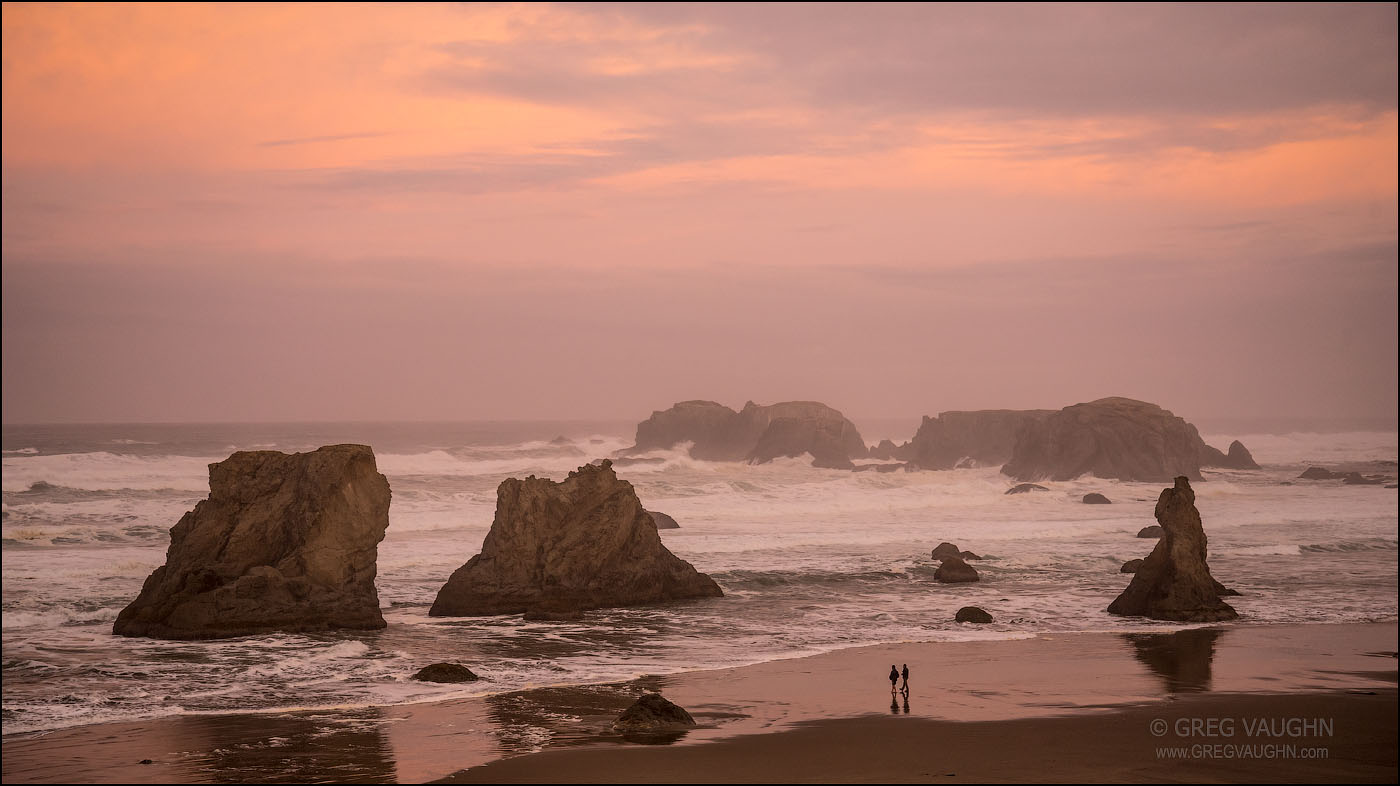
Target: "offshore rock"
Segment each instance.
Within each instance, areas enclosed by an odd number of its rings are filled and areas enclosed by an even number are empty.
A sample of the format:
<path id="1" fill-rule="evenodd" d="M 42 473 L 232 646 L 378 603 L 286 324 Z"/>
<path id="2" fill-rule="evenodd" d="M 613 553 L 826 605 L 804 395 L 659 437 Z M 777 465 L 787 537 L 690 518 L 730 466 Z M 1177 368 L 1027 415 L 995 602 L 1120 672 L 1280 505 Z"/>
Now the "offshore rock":
<path id="1" fill-rule="evenodd" d="M 1087 474 L 1101 478 L 1137 481 L 1169 481 L 1178 475 L 1199 481 L 1203 456 L 1213 449 L 1206 445 L 1193 425 L 1154 404 L 1120 397 L 1113 397 L 1067 407 L 1042 420 L 1031 423 L 1022 431 L 1011 458 L 1001 470 L 1005 474 L 1020 481 L 1071 480 Z"/>
<path id="2" fill-rule="evenodd" d="M 147 578 L 138 597 L 119 614 L 112 630 L 118 635 L 178 639 L 211 639 L 271 632 L 303 632 L 336 629 L 376 629 L 385 627 L 375 586 L 377 547 L 387 528 L 391 488 L 377 469 L 372 448 L 360 445 L 337 445 L 291 455 L 273 451 L 236 452 L 224 461 L 210 465 L 210 494 L 172 528 L 166 563 Z"/>
<path id="3" fill-rule="evenodd" d="M 1161 538 L 1165 532 L 1160 525 L 1151 525 L 1141 529 L 1135 537 L 1142 538 Z"/>
<path id="4" fill-rule="evenodd" d="M 1120 573 L 1130 574 L 1135 573 L 1140 569 L 1144 562 L 1144 559 L 1134 559 L 1124 563 L 1120 568 Z"/>
<path id="5" fill-rule="evenodd" d="M 646 511 L 651 517 L 657 529 L 675 529 L 680 527 L 677 521 L 672 517 L 666 514 L 654 511 Z"/>
<path id="6" fill-rule="evenodd" d="M 1181 622 L 1211 622 L 1237 619 L 1238 613 L 1220 598 L 1219 585 L 1210 574 L 1207 562 L 1207 541 L 1199 513 L 1194 504 L 1195 496 L 1188 479 L 1184 476 L 1176 478 L 1174 487 L 1163 490 L 1155 509 L 1155 516 L 1166 533 L 1134 575 L 1129 585 L 1108 608 L 1109 613 L 1126 616 L 1138 616 Z"/>
<path id="7" fill-rule="evenodd" d="M 468 668 L 459 664 L 449 663 L 436 663 L 419 670 L 412 678 L 416 680 L 439 683 L 459 683 L 476 681 L 480 678 Z"/>
<path id="8" fill-rule="evenodd" d="M 994 622 L 993 617 L 987 612 L 979 607 L 974 607 L 970 606 L 961 608 L 956 612 L 955 621 L 961 623 L 970 623 L 985 624 Z"/>
<path id="9" fill-rule="evenodd" d="M 906 460 L 922 469 L 941 470 L 972 466 L 1000 466 L 1011 458 L 1019 436 L 1028 425 L 1038 422 L 1053 414 L 1054 410 L 983 410 L 943 412 L 934 418 L 925 416 L 913 439 L 902 449 Z"/>
<path id="10" fill-rule="evenodd" d="M 717 583 L 665 549 L 651 515 L 644 510 L 631 484 L 617 478 L 609 460 L 599 465 L 585 465 L 558 483 L 543 478 L 507 479 L 499 486 L 495 519 L 479 553 L 453 573 L 440 590 L 429 612 L 430 616 L 471 616 L 521 613 L 537 609 L 554 614 L 591 609 L 659 603 L 674 600 L 723 596 Z"/>
<path id="11" fill-rule="evenodd" d="M 1322 467 L 1312 466 L 1298 476 L 1299 479 L 1322 480 L 1327 480 L 1341 478 L 1345 476 L 1341 473 L 1335 473 Z"/>
<path id="12" fill-rule="evenodd" d="M 1226 467 L 1238 469 L 1260 469 L 1259 465 L 1257 464 L 1248 450 L 1239 440 L 1235 440 L 1230 445 L 1228 449 Z"/>
<path id="13" fill-rule="evenodd" d="M 1082 499 L 1083 504 L 1111 504 L 1111 501 L 1105 496 L 1099 493 L 1090 493 L 1085 495 Z"/>
<path id="14" fill-rule="evenodd" d="M 687 442 L 691 443 L 690 454 L 695 459 L 764 463 L 780 457 L 813 456 L 813 467 L 852 469 L 851 459 L 867 457 L 868 451 L 855 426 L 838 411 L 818 402 L 797 401 L 761 406 L 749 401 L 740 413 L 711 401 L 680 402 L 667 410 L 654 412 L 649 419 L 638 424 L 635 445 L 628 453 L 669 448 Z"/>
<path id="15" fill-rule="evenodd" d="M 932 559 L 940 560 L 952 557 L 960 557 L 960 550 L 956 545 L 946 542 L 941 542 L 938 546 L 933 549 L 931 555 Z"/>
<path id="16" fill-rule="evenodd" d="M 979 581 L 980 577 L 976 570 L 965 562 L 961 557 L 946 557 L 935 571 L 934 577 L 937 581 L 945 583 L 962 583 Z"/>
<path id="17" fill-rule="evenodd" d="M 1006 495 L 1027 493 L 1035 491 L 1048 491 L 1048 488 L 1032 483 L 1023 483 L 1008 489 L 1005 493 Z"/>

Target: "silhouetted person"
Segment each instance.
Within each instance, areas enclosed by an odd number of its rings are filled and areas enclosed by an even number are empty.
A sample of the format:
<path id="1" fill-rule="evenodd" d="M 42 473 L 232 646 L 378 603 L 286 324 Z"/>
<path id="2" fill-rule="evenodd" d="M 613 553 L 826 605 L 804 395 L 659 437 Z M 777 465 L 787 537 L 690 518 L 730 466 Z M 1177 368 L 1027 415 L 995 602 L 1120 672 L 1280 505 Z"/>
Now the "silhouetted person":
<path id="1" fill-rule="evenodd" d="M 890 670 L 889 677 L 891 684 L 891 690 L 892 694 L 896 692 L 898 679 L 900 675 L 898 670 L 892 665 Z"/>
<path id="2" fill-rule="evenodd" d="M 907 664 L 904 664 L 902 670 L 903 685 L 901 689 L 907 694 L 908 690 L 909 670 Z"/>

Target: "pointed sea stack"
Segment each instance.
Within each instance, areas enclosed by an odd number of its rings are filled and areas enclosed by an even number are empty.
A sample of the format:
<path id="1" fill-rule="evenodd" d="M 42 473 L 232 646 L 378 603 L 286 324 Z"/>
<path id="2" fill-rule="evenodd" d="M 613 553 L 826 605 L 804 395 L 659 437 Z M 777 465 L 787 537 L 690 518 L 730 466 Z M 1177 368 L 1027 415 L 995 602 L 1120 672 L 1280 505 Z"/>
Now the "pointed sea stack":
<path id="1" fill-rule="evenodd" d="M 166 563 L 147 578 L 138 597 L 119 614 L 113 628 L 114 634 L 169 639 L 213 639 L 269 632 L 302 632 L 335 629 L 377 629 L 385 627 L 375 586 L 377 547 L 387 530 L 391 488 L 377 469 L 372 448 L 360 445 L 337 445 L 291 455 L 273 451 L 236 452 L 224 461 L 210 465 L 210 494 L 172 528 Z"/>
<path id="2" fill-rule="evenodd" d="M 1234 440 L 1229 446 L 1227 456 L 1227 467 L 1238 469 L 1260 469 L 1260 466 L 1256 463 L 1248 449 L 1238 440 Z"/>
<path id="3" fill-rule="evenodd" d="M 1207 565 L 1207 539 L 1202 527 L 1200 515 L 1194 504 L 1195 497 L 1187 477 L 1177 477 L 1173 488 L 1164 489 L 1155 508 L 1155 516 L 1165 533 L 1134 575 L 1129 585 L 1108 608 L 1109 613 L 1125 616 L 1138 616 L 1181 622 L 1211 622 L 1237 619 L 1238 613 L 1220 598 L 1220 585 L 1212 578 Z"/>
<path id="4" fill-rule="evenodd" d="M 673 600 L 723 596 L 717 583 L 665 549 L 651 516 L 643 508 L 631 484 L 617 478 L 609 460 L 597 465 L 585 465 L 558 483 L 543 478 L 507 479 L 499 486 L 496 516 L 479 553 L 454 572 L 439 592 L 429 612 L 430 616 L 478 616 L 520 613 L 536 609 L 577 610 L 650 604 Z"/>

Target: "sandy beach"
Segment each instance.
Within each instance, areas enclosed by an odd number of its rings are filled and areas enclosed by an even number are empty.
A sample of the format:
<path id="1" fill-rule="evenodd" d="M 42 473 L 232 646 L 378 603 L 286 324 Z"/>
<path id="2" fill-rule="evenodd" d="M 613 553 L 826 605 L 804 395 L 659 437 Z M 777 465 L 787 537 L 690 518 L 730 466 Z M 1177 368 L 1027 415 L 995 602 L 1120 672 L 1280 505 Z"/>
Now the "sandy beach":
<path id="1" fill-rule="evenodd" d="M 255 782 L 336 780 L 340 782 L 507 781 L 865 781 L 972 780 L 1395 781 L 1396 623 L 1362 625 L 1228 626 L 1162 632 L 1044 635 L 1019 640 L 919 643 L 857 648 L 733 669 L 692 672 L 603 685 L 549 687 L 432 704 L 291 712 L 178 716 L 137 723 L 96 725 L 4 739 L 5 782 Z M 700 727 L 668 738 L 627 740 L 610 731 L 609 723 L 645 690 L 659 690 L 693 714 Z M 1290 718 L 1326 719 L 1331 733 L 1259 737 L 1244 726 L 1262 719 L 1276 725 Z M 885 677 L 890 663 L 911 666 L 910 696 L 891 695 Z M 1190 727 L 1193 719 L 1232 719 L 1233 735 Z M 1167 734 L 1153 735 L 1150 723 L 1167 722 Z M 1185 749 L 1185 753 L 1158 753 L 1157 748 Z"/>

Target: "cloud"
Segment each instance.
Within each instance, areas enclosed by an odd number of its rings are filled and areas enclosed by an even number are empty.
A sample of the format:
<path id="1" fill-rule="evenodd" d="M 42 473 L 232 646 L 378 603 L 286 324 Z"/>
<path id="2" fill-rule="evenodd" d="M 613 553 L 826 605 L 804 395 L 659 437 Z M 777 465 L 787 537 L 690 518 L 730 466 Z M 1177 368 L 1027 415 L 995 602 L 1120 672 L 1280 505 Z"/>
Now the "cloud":
<path id="1" fill-rule="evenodd" d="M 256 143 L 260 147 L 279 147 L 283 146 L 313 144 L 352 140 L 378 138 L 388 135 L 384 132 L 363 132 L 359 133 L 350 133 L 270 140 Z"/>

